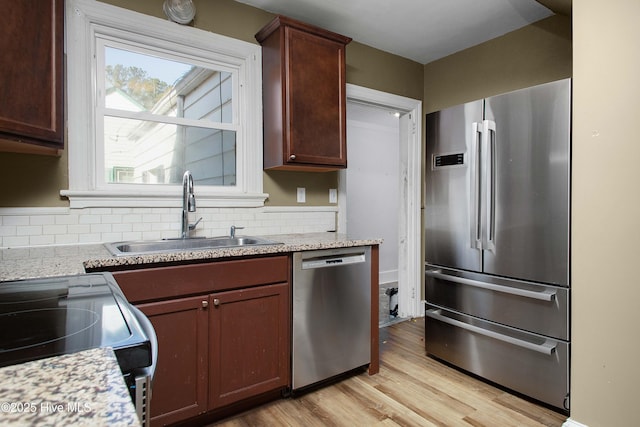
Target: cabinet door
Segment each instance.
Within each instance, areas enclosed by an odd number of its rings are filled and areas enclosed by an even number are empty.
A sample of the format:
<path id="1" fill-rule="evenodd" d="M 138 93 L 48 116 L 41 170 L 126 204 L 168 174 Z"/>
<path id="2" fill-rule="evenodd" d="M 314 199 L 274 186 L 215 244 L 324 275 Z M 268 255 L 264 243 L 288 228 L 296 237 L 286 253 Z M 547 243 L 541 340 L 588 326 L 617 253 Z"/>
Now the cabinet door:
<path id="1" fill-rule="evenodd" d="M 208 303 L 207 296 L 202 296 L 143 304 L 138 306 L 152 322 L 158 338 L 158 357 L 154 381 L 152 385 L 151 412 L 151 422 L 154 426 L 167 424 L 190 418 L 207 410 L 207 381 Z"/>
<path id="2" fill-rule="evenodd" d="M 2 54 L 3 66 L 0 72 L 1 83 L 0 88 L 0 139 L 38 144 L 53 148 L 63 148 L 63 48 L 64 0 L 22 0 L 2 2 L 2 12 L 0 16 L 0 50 Z M 15 147 L 7 143 L 0 145 L 0 148 Z M 9 148 L 9 152 L 17 150 Z"/>
<path id="3" fill-rule="evenodd" d="M 289 287 L 288 283 L 284 283 L 253 288 L 212 294 L 210 315 L 211 327 L 209 352 L 210 356 L 209 378 L 209 408 L 213 409 L 289 385 L 290 371 L 290 316 Z"/>
<path id="4" fill-rule="evenodd" d="M 310 164 L 346 167 L 346 127 L 345 45 L 332 40 L 288 26 L 285 30 L 286 48 L 286 77 L 288 134 L 285 140 L 285 159 L 292 164 Z"/>

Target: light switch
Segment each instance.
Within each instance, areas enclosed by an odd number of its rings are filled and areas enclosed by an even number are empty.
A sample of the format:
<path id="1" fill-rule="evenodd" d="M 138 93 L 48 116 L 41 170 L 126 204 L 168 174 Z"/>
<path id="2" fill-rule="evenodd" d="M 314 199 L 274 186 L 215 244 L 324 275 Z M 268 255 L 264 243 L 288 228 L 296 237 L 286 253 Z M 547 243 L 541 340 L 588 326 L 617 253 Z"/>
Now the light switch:
<path id="1" fill-rule="evenodd" d="M 329 203 L 337 203 L 337 189 L 329 189 Z"/>
<path id="2" fill-rule="evenodd" d="M 306 201 L 306 189 L 303 187 L 298 187 L 297 190 L 297 202 L 300 203 L 305 203 Z"/>

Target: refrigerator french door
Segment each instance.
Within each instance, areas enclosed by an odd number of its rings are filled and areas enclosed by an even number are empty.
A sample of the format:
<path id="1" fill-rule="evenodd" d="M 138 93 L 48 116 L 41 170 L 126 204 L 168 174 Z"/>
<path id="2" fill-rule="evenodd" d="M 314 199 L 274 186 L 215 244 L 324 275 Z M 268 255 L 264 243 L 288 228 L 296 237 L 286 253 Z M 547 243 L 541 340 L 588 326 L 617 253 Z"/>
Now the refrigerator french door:
<path id="1" fill-rule="evenodd" d="M 429 353 L 497 383 L 561 409 L 569 410 L 569 324 L 570 290 L 569 263 L 570 137 L 571 82 L 565 79 L 464 104 L 426 115 L 425 232 L 426 290 L 426 348 Z"/>

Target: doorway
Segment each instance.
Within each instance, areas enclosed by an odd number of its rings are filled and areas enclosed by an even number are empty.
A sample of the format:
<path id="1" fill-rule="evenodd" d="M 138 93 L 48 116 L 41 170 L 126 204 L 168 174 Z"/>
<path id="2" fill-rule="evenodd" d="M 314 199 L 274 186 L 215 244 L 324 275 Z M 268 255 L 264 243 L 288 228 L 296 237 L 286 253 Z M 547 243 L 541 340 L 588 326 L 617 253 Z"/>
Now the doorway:
<path id="1" fill-rule="evenodd" d="M 379 322 L 381 326 L 388 324 L 398 319 L 397 291 L 398 269 L 398 238 L 400 181 L 399 177 L 400 155 L 399 112 L 376 106 L 352 101 L 347 103 L 347 133 L 348 167 L 345 174 L 345 185 L 347 198 L 346 223 L 346 230 L 351 237 L 371 237 L 382 238 L 384 242 L 379 248 Z"/>
<path id="2" fill-rule="evenodd" d="M 356 150 L 367 150 L 367 144 L 370 148 L 384 151 L 388 149 L 396 150 L 393 156 L 395 165 L 390 164 L 387 157 L 374 156 L 370 150 L 363 162 L 371 162 L 368 166 L 361 166 L 362 154 L 358 154 L 358 159 L 349 157 L 349 168 L 354 167 L 354 176 L 349 184 L 349 169 L 340 172 L 338 230 L 369 237 L 381 237 L 385 240 L 381 246 L 380 283 L 397 283 L 398 318 L 423 316 L 424 307 L 421 303 L 422 273 L 421 250 L 421 167 L 422 161 L 421 126 L 421 101 L 353 85 L 347 83 L 347 98 L 349 118 L 365 129 L 370 122 L 369 130 L 358 130 L 363 140 L 354 144 Z M 384 176 L 376 177 L 378 184 L 371 185 L 372 177 L 357 176 L 377 170 L 381 174 L 390 174 L 386 180 Z M 389 138 L 372 137 L 375 133 L 388 135 L 390 131 L 396 133 L 396 138 L 391 137 L 392 141 L 385 143 L 381 141 Z M 398 126 L 392 130 L 393 126 L 389 120 L 395 120 Z M 394 118 L 388 113 L 397 113 L 400 117 Z M 367 168 L 366 172 L 358 171 L 361 167 Z M 349 222 L 351 209 L 355 211 Z M 366 142 L 368 131 L 371 140 Z M 385 160 L 385 168 L 380 164 Z M 369 207 L 372 203 L 378 207 Z M 348 119 L 347 126 L 350 132 Z"/>

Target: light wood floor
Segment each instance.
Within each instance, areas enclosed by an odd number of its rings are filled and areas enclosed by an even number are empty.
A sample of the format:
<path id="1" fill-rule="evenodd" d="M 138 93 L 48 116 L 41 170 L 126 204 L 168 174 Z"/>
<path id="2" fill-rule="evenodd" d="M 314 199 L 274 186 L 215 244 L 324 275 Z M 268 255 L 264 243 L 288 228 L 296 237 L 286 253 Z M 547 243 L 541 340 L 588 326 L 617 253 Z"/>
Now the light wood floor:
<path id="1" fill-rule="evenodd" d="M 506 427 L 511 426 L 561 426 L 568 417 L 522 399 L 467 375 L 425 356 L 424 345 L 424 319 L 413 319 L 380 329 L 381 355 L 380 373 L 373 376 L 363 373 L 295 398 L 279 400 L 211 425 L 228 427 L 247 426 L 438 426 Z"/>

